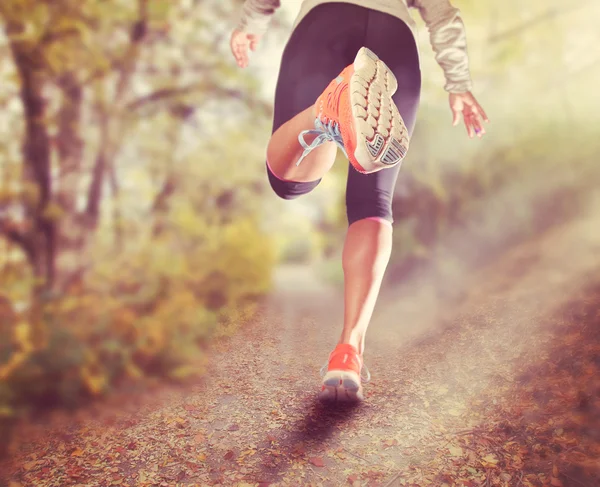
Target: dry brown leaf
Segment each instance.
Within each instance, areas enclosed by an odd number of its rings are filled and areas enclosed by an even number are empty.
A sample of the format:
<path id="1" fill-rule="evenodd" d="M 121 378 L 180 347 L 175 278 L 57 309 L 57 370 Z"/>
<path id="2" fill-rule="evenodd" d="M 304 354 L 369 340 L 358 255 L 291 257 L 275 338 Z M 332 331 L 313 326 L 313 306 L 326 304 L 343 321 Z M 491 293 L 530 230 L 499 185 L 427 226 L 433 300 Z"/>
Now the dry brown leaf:
<path id="1" fill-rule="evenodd" d="M 324 467 L 324 463 L 322 458 L 320 457 L 311 457 L 309 460 L 312 464 L 318 467 Z"/>
<path id="2" fill-rule="evenodd" d="M 224 459 L 227 460 L 231 460 L 234 456 L 234 452 L 230 450 L 224 455 Z"/>
<path id="3" fill-rule="evenodd" d="M 71 456 L 78 457 L 82 456 L 84 452 L 80 449 L 79 448 L 75 450 L 71 453 Z"/>
<path id="4" fill-rule="evenodd" d="M 563 484 L 561 480 L 555 477 L 552 477 L 551 480 L 551 485 L 555 487 L 563 487 Z"/>

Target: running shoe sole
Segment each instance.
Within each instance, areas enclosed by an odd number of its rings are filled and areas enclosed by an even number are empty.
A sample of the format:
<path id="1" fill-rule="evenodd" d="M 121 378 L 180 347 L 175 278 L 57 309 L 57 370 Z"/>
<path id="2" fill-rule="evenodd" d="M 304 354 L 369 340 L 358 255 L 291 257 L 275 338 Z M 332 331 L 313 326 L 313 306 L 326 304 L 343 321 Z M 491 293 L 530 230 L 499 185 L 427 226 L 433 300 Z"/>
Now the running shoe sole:
<path id="1" fill-rule="evenodd" d="M 319 400 L 323 402 L 332 403 L 356 403 L 364 400 L 360 379 L 356 373 L 350 371 L 332 370 L 327 372 L 323 379 L 323 386 L 322 390 L 319 394 Z"/>
<path id="2" fill-rule="evenodd" d="M 409 141 L 408 133 L 403 120 L 392 98 L 398 87 L 397 80 L 386 64 L 378 58 L 376 54 L 366 47 L 362 47 L 357 54 L 354 63 L 354 72 L 349 82 L 350 100 L 356 138 L 356 146 L 353 153 L 355 161 L 350 158 L 350 162 L 360 173 L 369 173 L 398 165 L 403 159 L 408 151 Z"/>

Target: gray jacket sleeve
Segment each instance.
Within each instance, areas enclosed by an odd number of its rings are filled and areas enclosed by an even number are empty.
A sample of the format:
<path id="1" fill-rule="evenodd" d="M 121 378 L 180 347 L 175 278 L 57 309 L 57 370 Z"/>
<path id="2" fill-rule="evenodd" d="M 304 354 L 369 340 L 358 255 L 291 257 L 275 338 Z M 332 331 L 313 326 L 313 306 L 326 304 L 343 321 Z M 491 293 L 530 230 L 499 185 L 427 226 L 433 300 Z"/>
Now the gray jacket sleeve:
<path id="1" fill-rule="evenodd" d="M 436 60 L 443 70 L 446 79 L 445 90 L 449 92 L 462 92 L 471 91 L 472 83 L 470 76 L 465 27 L 459 10 L 451 5 L 449 0 L 412 0 L 411 5 L 418 9 L 420 14 L 427 26 L 430 36 L 430 40 Z"/>
<path id="2" fill-rule="evenodd" d="M 280 0 L 246 0 L 242 7 L 238 27 L 242 31 L 253 34 L 264 34 L 268 28 L 269 24 L 274 13 L 280 6 Z"/>

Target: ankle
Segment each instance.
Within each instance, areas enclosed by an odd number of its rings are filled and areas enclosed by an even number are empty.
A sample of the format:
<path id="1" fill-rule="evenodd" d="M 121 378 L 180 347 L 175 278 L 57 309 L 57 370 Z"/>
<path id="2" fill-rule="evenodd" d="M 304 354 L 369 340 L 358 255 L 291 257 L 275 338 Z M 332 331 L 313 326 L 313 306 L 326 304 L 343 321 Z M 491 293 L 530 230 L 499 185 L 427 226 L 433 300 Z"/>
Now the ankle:
<path id="1" fill-rule="evenodd" d="M 354 336 L 346 337 L 342 336 L 338 342 L 338 346 L 340 344 L 346 344 L 350 345 L 357 350 L 357 354 L 362 355 L 363 351 L 362 341 L 362 337 Z"/>

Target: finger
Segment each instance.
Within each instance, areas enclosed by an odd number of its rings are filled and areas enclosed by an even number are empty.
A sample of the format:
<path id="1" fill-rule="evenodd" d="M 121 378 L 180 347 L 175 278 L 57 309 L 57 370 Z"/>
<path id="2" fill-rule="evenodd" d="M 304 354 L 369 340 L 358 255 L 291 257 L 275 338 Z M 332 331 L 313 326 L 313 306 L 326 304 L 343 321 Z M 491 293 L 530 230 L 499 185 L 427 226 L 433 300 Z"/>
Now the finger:
<path id="1" fill-rule="evenodd" d="M 239 56 L 240 52 L 239 46 L 239 43 L 236 42 L 232 40 L 231 43 L 231 48 L 232 52 L 236 58 L 236 60 Z"/>
<path id="2" fill-rule="evenodd" d="M 464 116 L 464 121 L 468 136 L 473 139 L 474 134 L 474 130 L 471 118 L 471 116 L 469 113 L 465 113 Z"/>
<path id="3" fill-rule="evenodd" d="M 242 67 L 246 67 L 248 63 L 247 46 L 244 44 L 238 44 L 237 49 L 238 64 Z"/>
<path id="4" fill-rule="evenodd" d="M 250 43 L 250 49 L 255 52 L 258 46 L 258 40 L 254 39 L 252 39 Z"/>
<path id="5" fill-rule="evenodd" d="M 455 126 L 460 122 L 460 112 L 456 110 L 453 110 L 453 118 L 452 125 Z"/>
<path id="6" fill-rule="evenodd" d="M 237 47 L 233 40 L 234 39 L 231 39 L 230 44 L 230 48 L 233 55 L 236 60 L 237 63 L 238 61 L 239 56 Z"/>
<path id="7" fill-rule="evenodd" d="M 477 108 L 480 114 L 484 121 L 489 123 L 489 120 L 485 112 L 481 106 L 477 103 L 476 104 Z"/>
<path id="8" fill-rule="evenodd" d="M 481 117 L 483 120 L 488 121 L 487 116 L 480 105 L 478 104 L 476 100 L 472 100 L 472 104 L 469 106 L 469 110 L 475 115 L 475 118 Z"/>
<path id="9" fill-rule="evenodd" d="M 472 124 L 474 128 L 475 134 L 480 138 L 485 134 L 485 130 L 482 125 L 480 119 L 477 117 L 473 117 L 472 122 Z"/>

